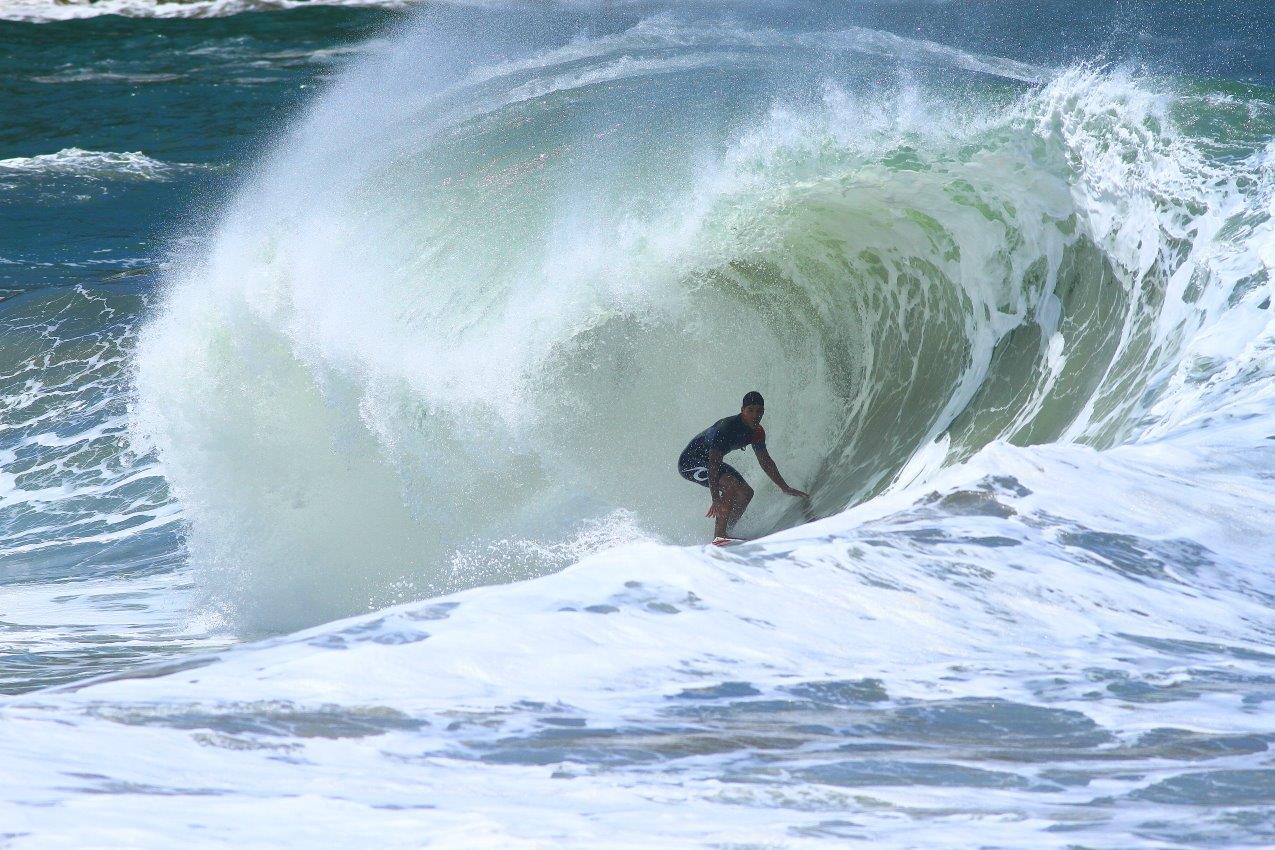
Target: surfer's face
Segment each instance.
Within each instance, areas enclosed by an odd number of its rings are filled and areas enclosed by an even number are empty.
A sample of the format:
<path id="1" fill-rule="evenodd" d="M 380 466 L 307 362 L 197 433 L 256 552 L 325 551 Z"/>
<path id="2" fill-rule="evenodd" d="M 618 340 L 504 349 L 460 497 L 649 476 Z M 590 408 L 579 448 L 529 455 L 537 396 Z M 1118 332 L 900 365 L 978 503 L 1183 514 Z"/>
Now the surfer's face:
<path id="1" fill-rule="evenodd" d="M 744 422 L 750 426 L 754 427 L 758 425 L 764 414 L 764 406 L 759 404 L 751 404 L 741 408 L 741 417 Z"/>

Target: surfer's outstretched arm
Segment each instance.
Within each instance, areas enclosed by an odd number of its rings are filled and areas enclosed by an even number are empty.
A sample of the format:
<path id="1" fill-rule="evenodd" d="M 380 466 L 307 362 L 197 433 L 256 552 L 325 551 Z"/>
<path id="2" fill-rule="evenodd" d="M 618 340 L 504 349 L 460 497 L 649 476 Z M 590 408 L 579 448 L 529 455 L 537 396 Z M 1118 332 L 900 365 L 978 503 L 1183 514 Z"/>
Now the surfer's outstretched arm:
<path id="1" fill-rule="evenodd" d="M 760 466 L 781 491 L 789 495 L 794 496 L 809 498 L 808 494 L 788 485 L 779 471 L 773 459 L 766 450 L 759 447 L 756 451 L 757 458 Z"/>

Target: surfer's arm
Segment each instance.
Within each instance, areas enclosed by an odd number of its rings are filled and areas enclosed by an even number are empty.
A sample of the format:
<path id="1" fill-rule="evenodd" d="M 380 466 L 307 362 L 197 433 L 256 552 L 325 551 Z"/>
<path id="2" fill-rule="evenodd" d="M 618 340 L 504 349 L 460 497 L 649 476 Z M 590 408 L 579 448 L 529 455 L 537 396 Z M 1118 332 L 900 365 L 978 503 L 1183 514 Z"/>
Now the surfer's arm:
<path id="1" fill-rule="evenodd" d="M 759 464 L 763 470 L 779 489 L 789 495 L 807 497 L 809 495 L 788 485 L 779 471 L 776 464 L 765 448 L 758 445 L 755 449 Z"/>

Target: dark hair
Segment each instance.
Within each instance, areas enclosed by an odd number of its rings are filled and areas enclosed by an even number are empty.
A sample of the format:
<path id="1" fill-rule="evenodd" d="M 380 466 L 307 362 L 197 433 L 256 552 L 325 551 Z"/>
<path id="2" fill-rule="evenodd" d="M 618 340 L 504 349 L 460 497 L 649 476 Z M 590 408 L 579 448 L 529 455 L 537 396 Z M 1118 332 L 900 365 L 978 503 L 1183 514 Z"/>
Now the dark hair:
<path id="1" fill-rule="evenodd" d="M 764 406 L 764 400 L 762 396 L 759 392 L 754 390 L 755 391 L 749 391 L 743 398 L 741 405 L 741 409 L 744 407 L 755 404 Z"/>

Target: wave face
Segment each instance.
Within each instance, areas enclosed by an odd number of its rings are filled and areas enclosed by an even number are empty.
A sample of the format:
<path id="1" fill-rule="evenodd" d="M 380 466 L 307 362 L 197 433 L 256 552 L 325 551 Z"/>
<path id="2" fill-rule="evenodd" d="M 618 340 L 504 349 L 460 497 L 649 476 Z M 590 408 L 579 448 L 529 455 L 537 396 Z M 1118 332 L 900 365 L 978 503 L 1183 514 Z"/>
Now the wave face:
<path id="1" fill-rule="evenodd" d="M 821 516 L 925 478 L 1000 439 L 1019 444 L 1078 442 L 1101 448 L 1139 440 L 1201 414 L 1204 394 L 1266 322 L 1262 272 L 1272 180 L 1269 149 L 1208 149 L 1191 126 L 1205 107 L 1260 139 L 1272 116 L 1238 120 L 1241 107 L 1116 70 L 1079 66 L 1057 72 L 864 29 L 809 32 L 698 25 L 663 15 L 569 39 L 550 24 L 458 37 L 424 20 L 346 72 L 244 185 L 208 249 L 172 270 L 163 304 L 139 340 L 137 437 L 156 446 L 189 525 L 189 550 L 215 603 L 246 628 L 295 628 L 391 601 L 549 572 L 622 540 L 694 541 L 704 533 L 702 492 L 681 482 L 672 466 L 684 442 L 756 388 L 766 394 L 771 448 L 788 480 L 811 490 Z M 805 521 L 792 503 L 761 488 L 741 531 L 756 536 Z"/>

